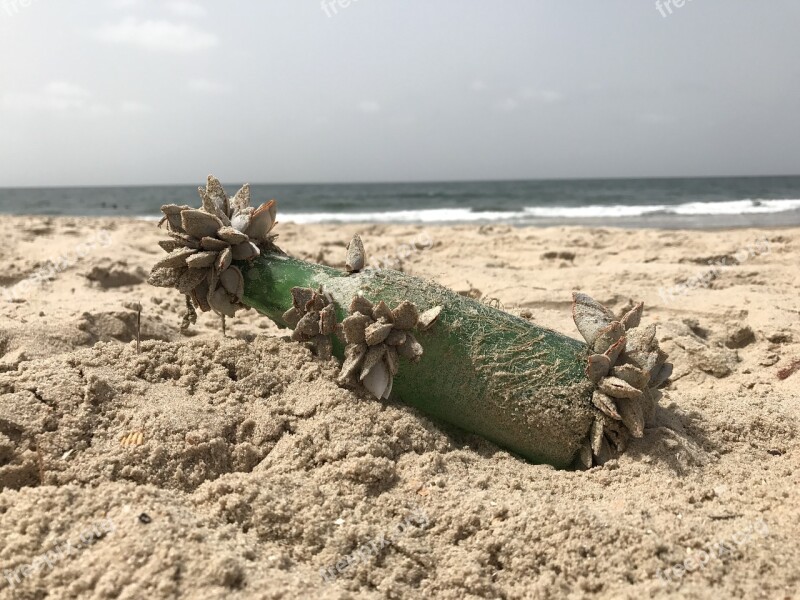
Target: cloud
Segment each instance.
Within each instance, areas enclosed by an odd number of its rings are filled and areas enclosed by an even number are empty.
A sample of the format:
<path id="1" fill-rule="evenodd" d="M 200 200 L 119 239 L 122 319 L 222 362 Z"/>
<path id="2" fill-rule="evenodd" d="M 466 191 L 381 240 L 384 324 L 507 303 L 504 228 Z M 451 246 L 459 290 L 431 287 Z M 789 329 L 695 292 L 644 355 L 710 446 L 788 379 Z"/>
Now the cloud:
<path id="1" fill-rule="evenodd" d="M 554 104 L 560 102 L 563 98 L 562 94 L 556 91 L 547 89 L 543 90 L 539 90 L 531 88 L 524 88 L 513 95 L 497 101 L 494 105 L 495 109 L 507 112 L 514 111 L 526 104 Z"/>
<path id="2" fill-rule="evenodd" d="M 368 100 L 360 101 L 357 106 L 358 110 L 365 113 L 372 114 L 380 112 L 381 108 L 380 104 L 374 101 Z"/>
<path id="3" fill-rule="evenodd" d="M 162 9 L 176 17 L 185 18 L 201 18 L 207 16 L 208 12 L 204 7 L 190 0 L 171 0 L 166 2 L 160 1 L 154 4 L 160 9 Z M 124 11 L 136 10 L 142 8 L 145 3 L 141 0 L 108 0 L 112 9 Z"/>
<path id="4" fill-rule="evenodd" d="M 205 78 L 196 78 L 189 80 L 188 85 L 189 89 L 194 92 L 212 95 L 217 94 L 224 94 L 229 92 L 230 88 L 226 85 L 219 82 L 210 80 Z"/>
<path id="5" fill-rule="evenodd" d="M 485 82 L 479 79 L 474 79 L 470 85 L 470 89 L 475 92 L 478 93 L 485 91 L 488 87 Z"/>
<path id="6" fill-rule="evenodd" d="M 140 0 L 111 0 L 110 4 L 113 9 L 124 10 L 132 8 L 140 4 Z"/>
<path id="7" fill-rule="evenodd" d="M 175 16 L 189 18 L 201 18 L 206 16 L 207 12 L 205 8 L 188 0 L 173 0 L 165 4 L 166 9 Z"/>
<path id="8" fill-rule="evenodd" d="M 102 26 L 96 33 L 96 37 L 100 40 L 108 43 L 141 47 L 149 50 L 182 53 L 189 53 L 203 50 L 216 46 L 219 41 L 216 35 L 202 30 L 189 24 L 162 20 L 140 20 L 133 17 L 129 17 L 116 24 Z"/>
<path id="9" fill-rule="evenodd" d="M 519 106 L 519 102 L 514 98 L 510 97 L 499 101 L 495 104 L 495 108 L 502 111 L 509 112 L 516 110 Z"/>
<path id="10" fill-rule="evenodd" d="M 530 88 L 524 88 L 520 94 L 522 99 L 546 104 L 552 104 L 561 101 L 563 97 L 562 94 L 556 91 L 547 89 L 543 90 L 537 90 Z"/>
<path id="11" fill-rule="evenodd" d="M 65 99 L 74 99 L 72 100 L 86 99 L 91 96 L 91 92 L 80 86 L 66 81 L 55 81 L 46 85 L 43 89 L 44 93 L 53 97 L 59 97 Z"/>
<path id="12" fill-rule="evenodd" d="M 116 111 L 109 106 L 101 103 L 94 103 L 81 110 L 82 113 L 87 114 L 91 116 L 96 116 L 100 117 L 114 114 Z"/>
<path id="13" fill-rule="evenodd" d="M 3 94 L 0 98 L 0 107 L 9 111 L 24 112 L 43 112 L 77 114 L 96 116 L 104 116 L 119 113 L 127 114 L 148 112 L 152 109 L 143 103 L 131 100 L 123 102 L 115 109 L 96 99 L 94 94 L 88 90 L 74 83 L 63 81 L 54 81 L 45 85 L 41 90 L 32 92 L 14 92 Z"/>
<path id="14" fill-rule="evenodd" d="M 152 111 L 152 107 L 144 103 L 132 100 L 128 100 L 120 103 L 120 108 L 121 112 L 131 114 L 136 114 L 147 113 Z"/>
<path id="15" fill-rule="evenodd" d="M 90 108 L 92 95 L 88 90 L 70 82 L 60 81 L 54 81 L 43 87 L 39 92 L 12 92 L 4 94 L 0 99 L 0 103 L 5 109 L 21 111 L 68 111 L 85 110 Z"/>

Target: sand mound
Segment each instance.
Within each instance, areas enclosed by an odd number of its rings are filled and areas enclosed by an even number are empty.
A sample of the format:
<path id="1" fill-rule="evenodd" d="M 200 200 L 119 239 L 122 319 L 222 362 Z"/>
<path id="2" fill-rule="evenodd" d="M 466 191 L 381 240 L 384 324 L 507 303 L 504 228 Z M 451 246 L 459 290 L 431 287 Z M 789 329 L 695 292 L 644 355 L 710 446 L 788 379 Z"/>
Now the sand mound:
<path id="1" fill-rule="evenodd" d="M 232 340 L 175 343 L 145 342 L 139 355 L 132 344 L 103 343 L 45 361 L 24 362 L 18 371 L 0 375 L 0 506 L 0 529 L 8 533 L 0 558 L 0 568 L 14 571 L 70 539 L 79 547 L 74 554 L 21 578 L 15 589 L 32 595 L 57 588 L 86 597 L 139 597 L 176 591 L 197 597 L 223 597 L 232 590 L 269 591 L 268 598 L 290 589 L 295 597 L 333 593 L 339 586 L 369 595 L 371 590 L 408 597 L 523 596 L 529 593 L 555 594 L 564 586 L 585 592 L 614 590 L 628 581 L 656 591 L 663 585 L 653 573 L 684 560 L 683 547 L 704 549 L 712 522 L 723 538 L 749 526 L 747 560 L 763 555 L 763 567 L 781 535 L 760 522 L 763 503 L 785 501 L 769 484 L 751 488 L 764 476 L 722 455 L 773 452 L 776 461 L 795 447 L 796 431 L 775 408 L 706 423 L 670 404 L 660 412 L 661 424 L 617 463 L 588 473 L 568 473 L 525 463 L 481 440 L 438 426 L 407 407 L 377 402 L 336 387 L 334 363 L 321 363 L 300 346 L 262 335 L 250 343 Z M 748 583 L 734 554 L 715 559 L 693 582 L 724 576 L 728 582 Z M 692 527 L 671 539 L 663 534 L 688 497 Z M 80 535 L 94 527 L 101 532 L 81 547 Z M 701 393 L 687 402 L 705 401 Z"/>
<path id="2" fill-rule="evenodd" d="M 147 280 L 148 274 L 144 268 L 140 267 L 129 267 L 127 261 L 116 261 L 106 260 L 102 265 L 98 264 L 94 265 L 85 275 L 86 279 L 97 284 L 100 288 L 112 288 L 136 285 L 142 283 Z"/>

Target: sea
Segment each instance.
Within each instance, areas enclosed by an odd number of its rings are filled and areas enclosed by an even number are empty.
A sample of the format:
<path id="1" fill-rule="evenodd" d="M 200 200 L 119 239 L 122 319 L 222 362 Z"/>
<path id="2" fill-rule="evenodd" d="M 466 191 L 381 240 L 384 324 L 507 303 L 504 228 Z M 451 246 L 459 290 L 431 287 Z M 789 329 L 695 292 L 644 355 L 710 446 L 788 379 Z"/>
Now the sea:
<path id="1" fill-rule="evenodd" d="M 717 228 L 800 225 L 800 176 L 769 177 L 551 180 L 325 184 L 251 184 L 254 203 L 274 199 L 278 201 L 279 221 L 299 223 L 506 224 L 516 226 L 578 225 L 641 228 Z M 161 204 L 200 205 L 195 185 L 182 185 L 126 187 L 0 188 L 0 213 L 46 215 L 119 216 L 157 219 Z M 239 186 L 228 182 L 225 189 L 232 195 Z"/>

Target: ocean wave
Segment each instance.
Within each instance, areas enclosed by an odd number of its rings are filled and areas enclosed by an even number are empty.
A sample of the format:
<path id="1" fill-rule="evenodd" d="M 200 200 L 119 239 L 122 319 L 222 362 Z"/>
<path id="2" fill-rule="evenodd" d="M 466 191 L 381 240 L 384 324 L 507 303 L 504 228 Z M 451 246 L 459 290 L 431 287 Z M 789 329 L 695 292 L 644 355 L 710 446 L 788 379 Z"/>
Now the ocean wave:
<path id="1" fill-rule="evenodd" d="M 674 205 L 591 205 L 579 207 L 556 206 L 544 207 L 526 207 L 522 211 L 474 210 L 467 208 L 452 208 L 354 213 L 340 212 L 281 213 L 280 221 L 301 224 L 324 223 L 425 223 L 504 222 L 521 223 L 527 221 L 553 219 L 606 219 L 643 217 L 660 215 L 695 216 L 726 216 L 777 213 L 800 209 L 800 199 L 770 200 L 747 200 L 708 202 L 692 202 Z"/>
<path id="2" fill-rule="evenodd" d="M 422 223 L 429 224 L 497 222 L 522 223 L 536 221 L 582 219 L 586 220 L 632 218 L 653 216 L 729 216 L 776 213 L 800 210 L 800 199 L 769 200 L 746 200 L 711 202 L 692 202 L 674 205 L 591 205 L 580 207 L 554 206 L 546 207 L 527 207 L 522 210 L 496 210 L 461 208 L 446 208 L 415 210 L 360 212 L 315 212 L 301 213 L 279 212 L 279 221 L 300 224 L 335 223 Z M 145 220 L 160 220 L 158 216 L 139 217 Z"/>
<path id="3" fill-rule="evenodd" d="M 643 216 L 649 214 L 663 213 L 671 207 L 667 205 L 590 205 L 581 207 L 566 207 L 562 206 L 546 207 L 527 207 L 523 213 L 528 217 L 570 219 L 574 218 L 579 219 L 613 218 L 634 217 Z"/>
<path id="4" fill-rule="evenodd" d="M 279 221 L 301 224 L 322 223 L 376 223 L 381 222 L 404 223 L 442 223 L 512 220 L 524 218 L 526 213 L 519 211 L 508 211 L 474 212 L 470 209 L 441 208 L 443 209 L 434 209 L 349 213 L 341 212 L 333 213 L 329 212 L 307 213 L 280 213 Z"/>
<path id="5" fill-rule="evenodd" d="M 800 199 L 786 199 L 782 200 L 746 200 L 705 203 L 698 202 L 681 204 L 673 207 L 675 214 L 686 215 L 724 215 L 776 213 L 800 209 Z"/>

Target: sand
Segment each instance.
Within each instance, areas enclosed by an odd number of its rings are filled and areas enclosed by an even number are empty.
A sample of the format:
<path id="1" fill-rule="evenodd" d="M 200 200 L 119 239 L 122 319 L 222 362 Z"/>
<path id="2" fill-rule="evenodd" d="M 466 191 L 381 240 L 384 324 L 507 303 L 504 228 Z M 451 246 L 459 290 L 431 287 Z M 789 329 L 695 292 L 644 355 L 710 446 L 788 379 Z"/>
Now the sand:
<path id="1" fill-rule="evenodd" d="M 0 598 L 768 598 L 794 598 L 800 586 L 800 470 L 797 435 L 800 374 L 791 368 L 800 357 L 800 229 L 699 232 L 563 228 L 278 225 L 279 244 L 293 255 L 343 266 L 346 242 L 358 229 L 373 262 L 400 259 L 398 266 L 578 338 L 569 313 L 572 290 L 583 290 L 616 310 L 641 299 L 677 369 L 658 410 L 657 423 L 618 460 L 586 472 L 569 472 L 527 463 L 491 444 L 428 418 L 397 402 L 381 402 L 335 386 L 336 363 L 321 362 L 252 310 L 228 321 L 225 337 L 218 318 L 204 313 L 185 335 L 180 332 L 184 301 L 175 291 L 150 287 L 144 279 L 160 251 L 155 223 L 129 220 L 28 217 L 4 217 L 0 305 Z M 141 303 L 141 353 L 136 352 L 136 302 Z"/>

